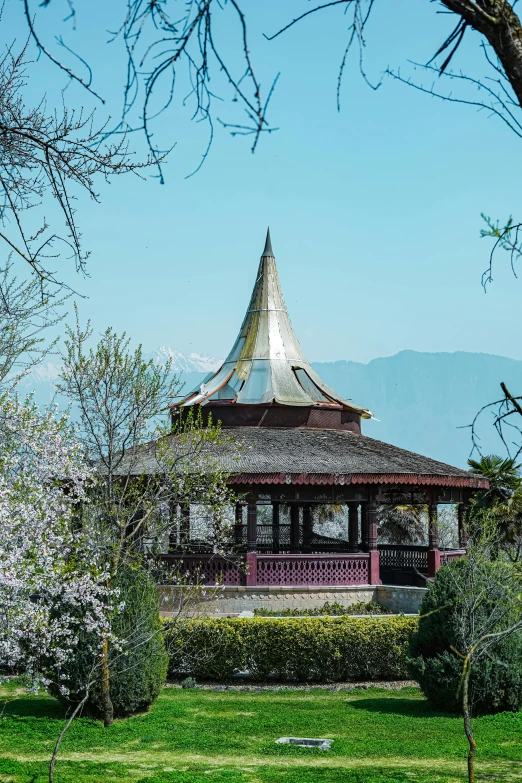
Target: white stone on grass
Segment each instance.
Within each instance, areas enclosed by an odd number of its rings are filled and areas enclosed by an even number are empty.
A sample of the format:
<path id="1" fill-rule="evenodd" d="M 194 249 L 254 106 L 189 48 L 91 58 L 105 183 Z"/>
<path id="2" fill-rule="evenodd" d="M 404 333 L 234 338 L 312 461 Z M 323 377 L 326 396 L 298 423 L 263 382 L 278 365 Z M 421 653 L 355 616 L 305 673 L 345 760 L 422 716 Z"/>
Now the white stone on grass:
<path id="1" fill-rule="evenodd" d="M 298 747 L 312 748 L 316 747 L 327 752 L 329 750 L 333 740 L 325 739 L 304 738 L 288 737 L 283 737 L 276 740 L 276 744 L 290 744 L 300 746 Z"/>

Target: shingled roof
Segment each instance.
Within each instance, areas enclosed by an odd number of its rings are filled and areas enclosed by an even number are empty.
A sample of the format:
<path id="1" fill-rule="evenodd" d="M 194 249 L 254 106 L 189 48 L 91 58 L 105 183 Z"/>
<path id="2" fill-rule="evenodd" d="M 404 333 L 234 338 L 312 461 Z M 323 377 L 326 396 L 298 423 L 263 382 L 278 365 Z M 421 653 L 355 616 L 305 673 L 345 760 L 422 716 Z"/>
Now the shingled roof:
<path id="1" fill-rule="evenodd" d="M 461 469 L 362 435 L 347 431 L 303 429 L 246 427 L 224 429 L 224 444 L 214 449 L 213 457 L 221 467 L 235 475 L 234 483 L 291 484 L 404 484 L 450 486 L 477 488 L 487 487 L 487 480 Z M 158 470 L 153 443 L 133 455 L 133 471 L 152 473 Z M 176 449 L 174 437 L 171 446 Z"/>

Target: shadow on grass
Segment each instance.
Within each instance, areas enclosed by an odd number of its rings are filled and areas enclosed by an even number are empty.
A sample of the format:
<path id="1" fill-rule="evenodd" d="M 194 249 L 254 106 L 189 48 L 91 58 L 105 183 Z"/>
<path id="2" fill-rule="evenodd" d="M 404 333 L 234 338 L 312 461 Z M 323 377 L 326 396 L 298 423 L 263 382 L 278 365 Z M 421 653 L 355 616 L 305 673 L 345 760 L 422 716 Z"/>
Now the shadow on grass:
<path id="1" fill-rule="evenodd" d="M 99 783 L 110 783 L 114 781 L 127 781 L 136 780 L 136 776 L 129 776 L 127 766 L 119 762 L 106 763 L 84 762 L 80 761 L 70 762 L 58 759 L 56 776 L 60 783 Z M 48 761 L 30 762 L 26 761 L 20 762 L 12 759 L 0 758 L 0 780 L 16 781 L 16 783 L 48 783 Z"/>
<path id="2" fill-rule="evenodd" d="M 4 717 L 18 717 L 25 718 L 30 717 L 38 719 L 54 719 L 61 720 L 66 717 L 66 709 L 58 701 L 51 697 L 38 697 L 24 696 L 24 698 L 18 698 L 5 700 L 0 699 L 0 710 Z"/>
<path id="3" fill-rule="evenodd" d="M 364 698 L 348 702 L 350 707 L 357 710 L 363 710 L 369 712 L 385 714 L 396 714 L 408 717 L 424 718 L 434 716 L 452 718 L 456 717 L 455 715 L 434 709 L 425 701 L 415 701 L 405 698 Z"/>

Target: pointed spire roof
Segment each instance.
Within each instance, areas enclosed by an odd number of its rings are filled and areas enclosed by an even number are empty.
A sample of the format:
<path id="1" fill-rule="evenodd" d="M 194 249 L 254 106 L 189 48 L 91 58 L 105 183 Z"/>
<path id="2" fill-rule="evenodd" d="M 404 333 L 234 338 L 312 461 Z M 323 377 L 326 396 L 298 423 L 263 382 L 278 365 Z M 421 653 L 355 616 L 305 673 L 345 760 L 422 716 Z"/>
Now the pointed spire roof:
<path id="1" fill-rule="evenodd" d="M 274 253 L 273 253 L 270 234 L 270 230 L 268 226 L 267 232 L 264 250 L 262 254 L 262 258 L 265 257 L 274 257 Z"/>
<path id="2" fill-rule="evenodd" d="M 327 386 L 314 371 L 304 355 L 293 329 L 283 297 L 272 248 L 269 229 L 250 301 L 240 332 L 231 351 L 220 369 L 209 375 L 202 384 L 182 401 L 182 405 L 206 404 L 215 400 L 219 400 L 251 405 L 273 403 L 288 406 L 340 405 L 366 418 L 372 417 L 369 411 L 346 400 Z"/>

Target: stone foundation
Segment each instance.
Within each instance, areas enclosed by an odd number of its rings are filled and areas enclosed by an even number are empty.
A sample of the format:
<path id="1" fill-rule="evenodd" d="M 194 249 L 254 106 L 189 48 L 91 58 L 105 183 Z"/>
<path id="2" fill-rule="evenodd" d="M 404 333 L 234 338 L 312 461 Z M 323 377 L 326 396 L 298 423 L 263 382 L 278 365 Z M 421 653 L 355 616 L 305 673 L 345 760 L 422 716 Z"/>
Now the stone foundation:
<path id="1" fill-rule="evenodd" d="M 193 590 L 187 604 L 187 588 L 164 586 L 158 588 L 160 596 L 161 612 L 165 617 L 179 611 L 180 601 L 186 602 L 185 611 L 192 613 L 202 613 L 210 615 L 237 615 L 246 611 L 251 612 L 255 609 L 264 608 L 276 611 L 280 609 L 307 609 L 320 607 L 326 602 L 336 602 L 344 606 L 349 606 L 357 602 L 373 601 L 389 609 L 394 613 L 402 613 L 409 614 L 418 612 L 426 589 L 417 587 L 378 585 L 359 585 L 336 587 L 281 587 L 277 586 L 263 587 L 228 586 L 215 590 L 207 589 L 205 595 L 198 595 Z"/>

